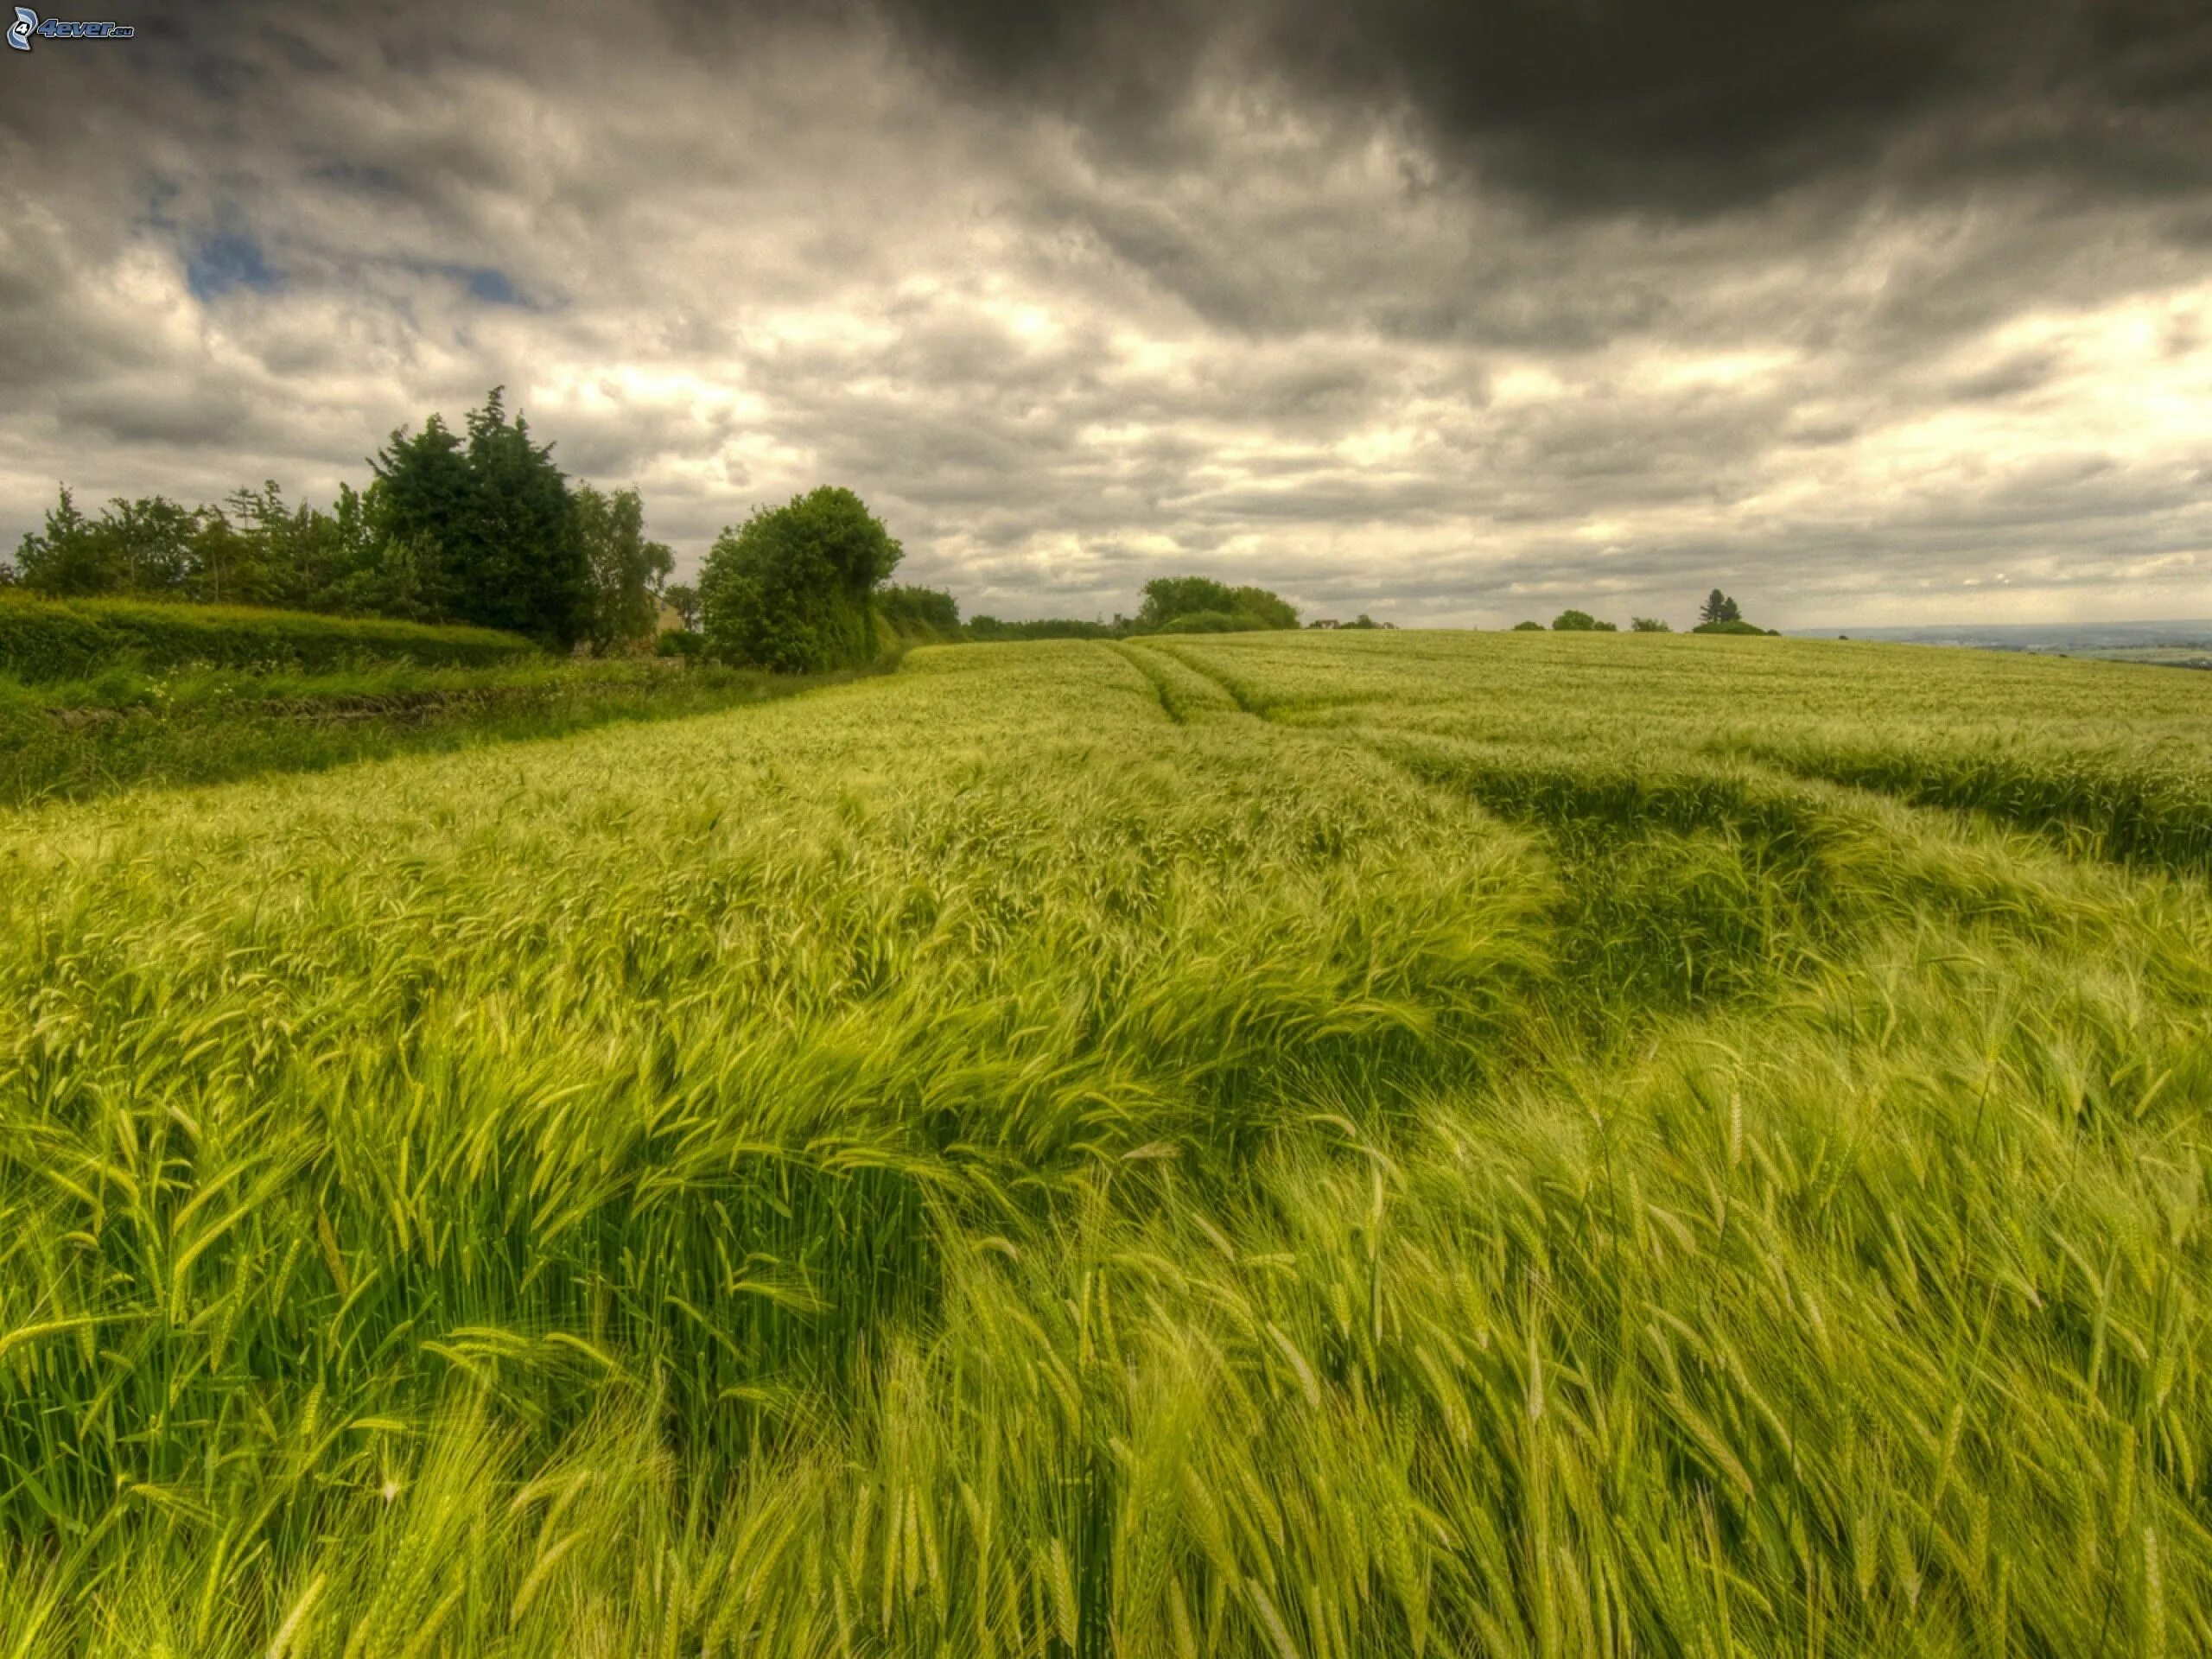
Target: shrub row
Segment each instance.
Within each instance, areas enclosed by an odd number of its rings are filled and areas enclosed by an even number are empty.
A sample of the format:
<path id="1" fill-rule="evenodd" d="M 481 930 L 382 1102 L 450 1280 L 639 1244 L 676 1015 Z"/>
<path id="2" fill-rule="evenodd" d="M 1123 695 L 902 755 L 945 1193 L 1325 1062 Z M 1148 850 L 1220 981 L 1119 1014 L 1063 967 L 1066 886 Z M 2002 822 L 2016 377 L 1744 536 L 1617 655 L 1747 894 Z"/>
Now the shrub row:
<path id="1" fill-rule="evenodd" d="M 493 666 L 531 656 L 537 648 L 519 636 L 483 628 L 429 626 L 384 619 L 341 617 L 308 613 L 127 600 L 47 601 L 0 595 L 0 671 L 27 681 L 73 678 L 118 662 L 131 662 L 148 670 L 194 663 L 226 667 L 282 666 L 316 671 L 364 660 L 411 662 L 423 666 Z"/>

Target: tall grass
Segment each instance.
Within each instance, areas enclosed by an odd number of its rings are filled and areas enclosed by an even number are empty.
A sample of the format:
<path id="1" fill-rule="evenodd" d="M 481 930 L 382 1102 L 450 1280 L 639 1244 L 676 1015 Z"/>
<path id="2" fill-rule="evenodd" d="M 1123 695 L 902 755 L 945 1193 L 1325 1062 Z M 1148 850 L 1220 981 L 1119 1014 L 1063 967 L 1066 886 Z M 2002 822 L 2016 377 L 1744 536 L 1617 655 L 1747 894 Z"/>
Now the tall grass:
<path id="1" fill-rule="evenodd" d="M 1933 753 L 1942 711 L 2001 707 L 2023 743 L 2189 783 L 2208 695 L 2091 666 L 1765 642 L 1402 636 L 925 650 L 894 676 L 708 718 L 0 818 L 0 1653 L 87 1654 L 2181 1654 L 2212 1648 L 2205 1128 L 2212 1090 L 2212 915 L 2193 865 L 2103 859 L 2019 815 L 1954 810 L 1750 755 L 1745 742 L 1828 742 L 1851 696 L 1891 701 L 1881 741 Z"/>

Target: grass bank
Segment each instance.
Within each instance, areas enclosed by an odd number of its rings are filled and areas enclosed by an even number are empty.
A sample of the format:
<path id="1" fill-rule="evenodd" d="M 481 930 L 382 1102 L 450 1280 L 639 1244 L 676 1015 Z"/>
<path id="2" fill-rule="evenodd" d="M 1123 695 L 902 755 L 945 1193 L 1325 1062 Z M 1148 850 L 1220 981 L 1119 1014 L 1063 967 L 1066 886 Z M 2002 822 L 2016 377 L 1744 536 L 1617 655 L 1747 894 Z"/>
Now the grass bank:
<path id="1" fill-rule="evenodd" d="M 60 680 L 92 675 L 118 662 L 155 671 L 198 665 L 266 672 L 285 671 L 326 671 L 367 662 L 480 667 L 514 664 L 538 655 L 536 645 L 517 635 L 468 626 L 435 626 L 396 620 L 250 607 L 125 599 L 46 600 L 19 593 L 0 593 L 0 673 L 25 683 Z"/>
<path id="2" fill-rule="evenodd" d="M 29 683 L 0 677 L 0 808 L 86 798 L 137 787 L 212 784 L 279 772 L 318 771 L 359 760 L 569 734 L 606 723 L 666 718 L 771 700 L 852 677 L 787 677 L 656 659 L 573 662 L 532 656 L 500 667 L 420 667 L 404 663 L 354 664 L 326 673 L 254 671 L 198 666 L 162 674 L 113 664 L 83 678 Z"/>

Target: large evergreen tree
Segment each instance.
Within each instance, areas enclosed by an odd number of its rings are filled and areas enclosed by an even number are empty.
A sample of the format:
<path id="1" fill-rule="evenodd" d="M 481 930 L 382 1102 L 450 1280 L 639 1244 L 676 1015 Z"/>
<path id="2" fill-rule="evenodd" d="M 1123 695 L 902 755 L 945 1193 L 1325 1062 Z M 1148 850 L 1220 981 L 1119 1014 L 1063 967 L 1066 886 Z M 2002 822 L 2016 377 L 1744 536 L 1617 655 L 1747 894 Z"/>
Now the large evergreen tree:
<path id="1" fill-rule="evenodd" d="M 591 571 L 575 527 L 565 477 L 550 459 L 550 446 L 531 443 L 525 421 L 506 417 L 496 387 L 482 409 L 469 414 L 467 454 L 472 492 L 455 570 L 455 607 L 461 620 L 515 631 L 565 649 L 586 636 L 592 619 Z"/>
<path id="2" fill-rule="evenodd" d="M 410 436 L 404 427 L 393 432 L 389 446 L 370 461 L 376 477 L 370 487 L 369 505 L 376 540 L 383 546 L 408 551 L 418 602 L 428 615 L 442 615 L 453 594 L 448 574 L 459 559 L 458 531 L 469 512 L 472 484 L 468 464 L 459 438 L 433 413 L 420 433 Z"/>
<path id="3" fill-rule="evenodd" d="M 414 437 L 401 429 L 375 460 L 377 508 L 386 542 L 411 553 L 412 573 L 429 613 L 452 620 L 518 632 L 564 650 L 587 636 L 593 617 L 592 571 L 577 530 L 565 476 L 551 459 L 550 446 L 532 443 L 525 421 L 505 415 L 501 389 L 493 388 L 482 407 L 467 416 L 465 442 L 434 416 Z"/>
<path id="4" fill-rule="evenodd" d="M 1700 610 L 1700 622 L 1708 624 L 1741 621 L 1741 612 L 1737 601 L 1715 587 Z"/>

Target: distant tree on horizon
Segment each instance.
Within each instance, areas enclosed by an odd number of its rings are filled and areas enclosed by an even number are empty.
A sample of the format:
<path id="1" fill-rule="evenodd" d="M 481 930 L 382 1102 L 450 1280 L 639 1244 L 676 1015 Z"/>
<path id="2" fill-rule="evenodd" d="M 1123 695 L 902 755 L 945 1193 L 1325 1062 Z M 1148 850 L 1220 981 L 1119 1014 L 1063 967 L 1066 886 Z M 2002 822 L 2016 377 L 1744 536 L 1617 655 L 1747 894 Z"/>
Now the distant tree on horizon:
<path id="1" fill-rule="evenodd" d="M 1700 622 L 1707 624 L 1739 622 L 1744 619 L 1737 601 L 1716 587 L 1710 593 L 1699 612 Z"/>
<path id="2" fill-rule="evenodd" d="M 1143 601 L 1134 621 L 1140 631 L 1207 632 L 1239 628 L 1288 629 L 1299 626 L 1297 610 L 1271 591 L 1255 586 L 1235 587 L 1201 575 L 1154 578 L 1143 586 Z"/>
<path id="3" fill-rule="evenodd" d="M 1275 629 L 1295 629 L 1299 625 L 1298 611 L 1272 591 L 1248 584 L 1233 589 L 1233 610 L 1256 618 L 1269 627 Z"/>

